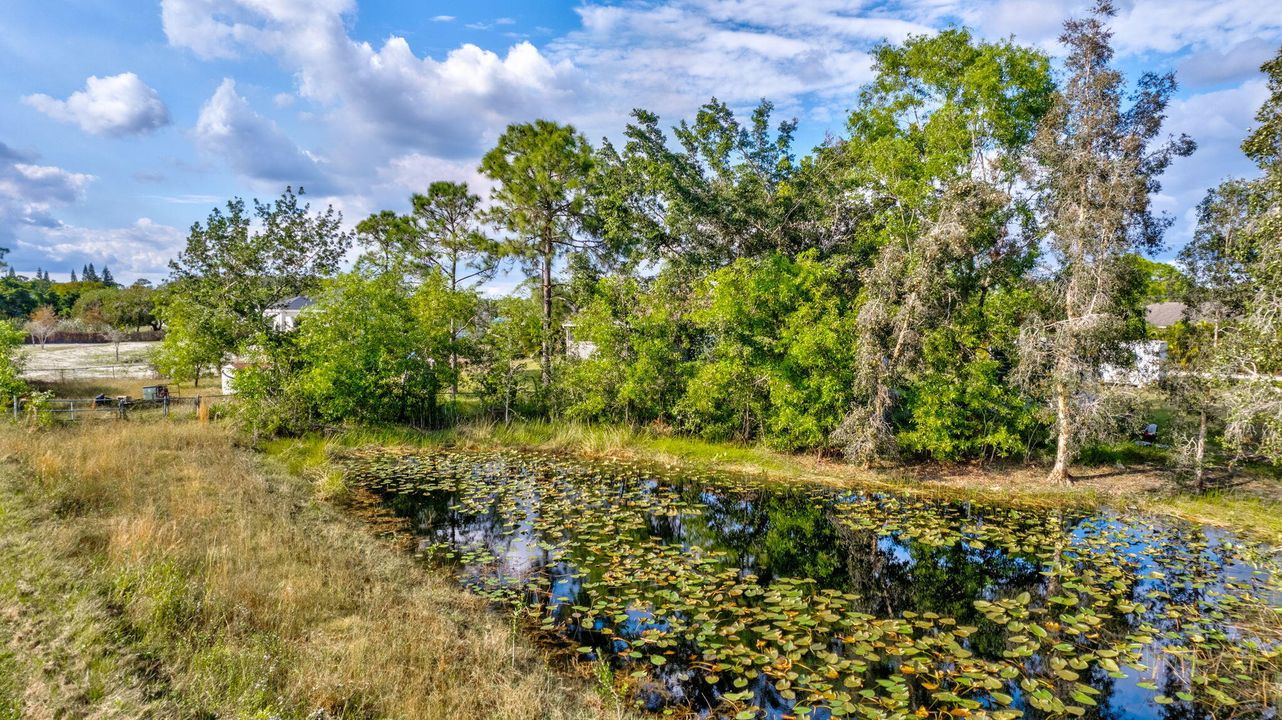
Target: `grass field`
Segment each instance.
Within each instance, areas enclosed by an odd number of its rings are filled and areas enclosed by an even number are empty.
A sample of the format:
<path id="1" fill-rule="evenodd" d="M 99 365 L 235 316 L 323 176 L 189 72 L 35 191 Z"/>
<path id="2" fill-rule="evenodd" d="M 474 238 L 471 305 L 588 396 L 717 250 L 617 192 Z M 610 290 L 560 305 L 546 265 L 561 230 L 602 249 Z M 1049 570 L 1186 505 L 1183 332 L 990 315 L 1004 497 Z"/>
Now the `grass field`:
<path id="1" fill-rule="evenodd" d="M 567 718 L 621 716 L 589 684 L 553 672 L 541 652 L 522 641 L 509 624 L 445 578 L 423 571 L 394 541 L 374 537 L 362 521 L 318 498 L 318 476 L 290 474 L 273 461 L 244 448 L 229 429 L 187 422 L 119 423 L 33 431 L 11 426 L 0 432 L 0 718 L 144 717 Z"/>

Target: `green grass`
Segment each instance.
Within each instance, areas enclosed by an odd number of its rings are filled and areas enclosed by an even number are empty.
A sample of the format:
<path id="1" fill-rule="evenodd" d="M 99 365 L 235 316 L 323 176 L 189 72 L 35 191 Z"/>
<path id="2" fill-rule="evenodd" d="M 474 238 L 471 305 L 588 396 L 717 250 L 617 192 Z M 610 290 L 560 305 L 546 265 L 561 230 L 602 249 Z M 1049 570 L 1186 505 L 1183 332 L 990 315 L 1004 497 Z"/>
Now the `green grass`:
<path id="1" fill-rule="evenodd" d="M 554 673 L 541 649 L 527 643 L 479 599 L 458 588 L 450 577 L 426 571 L 397 543 L 375 537 L 365 522 L 325 499 L 331 489 L 325 474 L 314 472 L 323 442 L 300 443 L 278 453 L 281 463 L 240 446 L 241 438 L 225 427 L 179 421 L 88 424 L 35 431 L 14 426 L 0 432 L 0 550 L 0 709 L 22 717 L 171 717 L 308 718 L 321 709 L 330 718 L 428 718 L 564 719 L 609 716 L 589 681 Z M 395 539 L 407 537 L 399 521 L 370 509 Z"/>

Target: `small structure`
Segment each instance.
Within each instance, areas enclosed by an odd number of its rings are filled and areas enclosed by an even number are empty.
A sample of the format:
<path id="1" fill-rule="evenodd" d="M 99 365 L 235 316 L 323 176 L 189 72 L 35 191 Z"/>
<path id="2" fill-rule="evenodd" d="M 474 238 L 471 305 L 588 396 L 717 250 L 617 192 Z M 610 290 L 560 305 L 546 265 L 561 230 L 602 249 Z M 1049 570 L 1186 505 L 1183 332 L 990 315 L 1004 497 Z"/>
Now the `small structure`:
<path id="1" fill-rule="evenodd" d="M 1149 304 L 1145 308 L 1145 319 L 1150 326 L 1160 329 L 1171 327 L 1184 319 L 1187 307 L 1183 302 L 1162 302 Z"/>
<path id="2" fill-rule="evenodd" d="M 314 304 L 313 300 L 304 296 L 295 296 L 276 302 L 264 312 L 264 317 L 270 320 L 273 328 L 278 331 L 291 331 L 297 326 L 297 321 L 300 314 L 304 309 Z"/>
<path id="3" fill-rule="evenodd" d="M 1102 379 L 1105 383 L 1141 387 L 1146 387 L 1158 381 L 1164 364 L 1168 356 L 1168 344 L 1164 341 L 1151 340 L 1132 343 L 1131 348 L 1135 354 L 1135 363 L 1133 367 L 1126 368 L 1109 365 L 1103 366 L 1100 370 Z"/>
<path id="4" fill-rule="evenodd" d="M 169 396 L 169 391 L 167 385 L 143 386 L 143 400 L 148 401 L 152 401 L 163 400 Z"/>
<path id="5" fill-rule="evenodd" d="M 574 334 L 575 323 L 571 322 L 564 322 L 563 327 L 565 332 L 566 346 L 566 352 L 567 356 L 579 359 L 587 359 L 595 353 L 597 346 L 595 342 L 583 340 L 576 340 Z"/>
<path id="6" fill-rule="evenodd" d="M 238 372 L 252 365 L 251 363 L 237 361 L 233 361 L 220 367 L 219 372 L 221 384 L 221 393 L 224 395 L 231 395 L 235 393 L 234 383 L 234 379 Z"/>

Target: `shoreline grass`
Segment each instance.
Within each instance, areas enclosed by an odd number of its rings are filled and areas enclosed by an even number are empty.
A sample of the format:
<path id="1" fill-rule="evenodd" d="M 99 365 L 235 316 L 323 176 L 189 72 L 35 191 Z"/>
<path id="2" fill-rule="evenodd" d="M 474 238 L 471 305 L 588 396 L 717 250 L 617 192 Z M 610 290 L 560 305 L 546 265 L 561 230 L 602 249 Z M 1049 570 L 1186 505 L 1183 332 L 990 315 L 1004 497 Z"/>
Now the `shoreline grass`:
<path id="1" fill-rule="evenodd" d="M 703 471 L 760 475 L 786 481 L 862 486 L 907 493 L 999 503 L 1044 506 L 1114 507 L 1120 510 L 1134 509 L 1237 531 L 1282 546 L 1282 486 L 1263 478 L 1261 492 L 1217 491 L 1200 495 L 1185 492 L 1161 469 L 1151 465 L 1111 466 L 1086 466 L 1074 469 L 1079 479 L 1069 488 L 1046 483 L 1044 467 L 1024 464 L 925 464 L 864 469 L 821 456 L 788 454 L 759 446 L 712 442 L 684 436 L 660 434 L 625 426 L 591 425 L 566 422 L 528 421 L 507 424 L 484 422 L 465 423 L 448 430 L 422 431 L 404 427 L 344 428 L 327 435 L 269 441 L 267 450 L 299 468 L 325 466 L 325 445 L 444 446 L 479 449 L 509 447 L 651 462 Z"/>
<path id="2" fill-rule="evenodd" d="M 588 682 L 553 671 L 544 652 L 524 641 L 484 603 L 368 531 L 362 521 L 316 497 L 324 478 L 292 475 L 272 460 L 251 452 L 230 429 L 191 422 L 98 424 L 33 432 L 14 427 L 0 430 L 0 718 L 23 717 L 455 718 L 583 718 L 616 716 Z"/>

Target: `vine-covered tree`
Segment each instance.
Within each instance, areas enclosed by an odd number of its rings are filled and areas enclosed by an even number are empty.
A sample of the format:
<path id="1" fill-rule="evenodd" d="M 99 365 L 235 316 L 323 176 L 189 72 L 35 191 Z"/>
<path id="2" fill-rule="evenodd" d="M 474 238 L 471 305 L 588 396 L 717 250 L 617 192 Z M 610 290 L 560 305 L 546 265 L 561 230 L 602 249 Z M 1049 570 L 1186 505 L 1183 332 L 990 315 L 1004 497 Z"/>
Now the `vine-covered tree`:
<path id="1" fill-rule="evenodd" d="M 1161 189 L 1158 178 L 1175 157 L 1191 154 L 1196 145 L 1187 137 L 1158 141 L 1167 105 L 1177 85 L 1173 74 L 1145 73 L 1140 79 L 1133 104 L 1124 108 L 1124 78 L 1114 67 L 1108 19 L 1116 13 L 1110 1 L 1100 0 L 1089 17 L 1068 20 L 1060 40 L 1070 50 L 1065 62 L 1068 78 L 1041 124 L 1031 147 L 1035 162 L 1029 181 L 1036 189 L 1050 263 L 1047 304 L 1044 314 L 1032 319 L 1023 329 L 1021 348 L 1027 386 L 1049 401 L 1055 416 L 1056 452 L 1050 481 L 1069 483 L 1069 466 L 1081 441 L 1090 434 L 1101 394 L 1100 368 L 1107 364 L 1124 365 L 1134 360 L 1126 341 L 1134 337 L 1123 300 L 1130 296 L 1127 252 L 1158 249 L 1169 220 L 1152 212 L 1150 198 Z"/>
<path id="2" fill-rule="evenodd" d="M 849 119 L 850 137 L 840 148 L 851 196 L 866 204 L 843 250 L 853 257 L 873 255 L 860 274 L 853 404 L 835 438 L 849 458 L 864 462 L 896 451 L 890 416 L 906 376 L 918 360 L 922 340 L 933 328 L 946 324 L 971 296 L 982 296 L 1003 276 L 1021 270 L 1030 247 L 1015 230 L 1022 205 L 1013 197 L 1022 154 L 1050 100 L 1053 88 L 1046 55 L 1008 43 L 977 43 L 966 30 L 952 29 L 935 36 L 910 38 L 903 46 L 882 45 L 875 52 L 876 79 L 862 92 L 860 104 Z"/>
<path id="3" fill-rule="evenodd" d="M 1241 315 L 1223 344 L 1217 373 L 1229 379 L 1226 403 L 1228 410 L 1226 434 L 1230 446 L 1240 454 L 1282 465 L 1282 270 L 1282 134 L 1282 51 L 1261 67 L 1268 78 L 1270 95 L 1255 116 L 1258 125 L 1243 142 L 1242 150 L 1263 171 L 1259 179 L 1229 184 L 1242 196 L 1232 217 L 1241 221 L 1236 230 L 1225 237 L 1225 249 L 1232 259 L 1231 273 L 1240 270 L 1248 280 L 1233 296 L 1241 302 Z"/>

